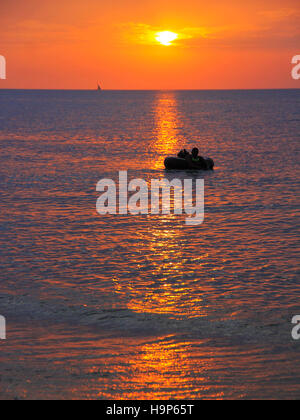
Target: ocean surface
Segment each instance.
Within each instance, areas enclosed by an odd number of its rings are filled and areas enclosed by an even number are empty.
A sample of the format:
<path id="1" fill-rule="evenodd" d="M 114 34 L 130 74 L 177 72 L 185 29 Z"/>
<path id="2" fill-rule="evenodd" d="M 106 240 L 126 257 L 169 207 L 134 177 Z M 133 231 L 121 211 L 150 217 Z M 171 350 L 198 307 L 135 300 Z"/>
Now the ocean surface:
<path id="1" fill-rule="evenodd" d="M 0 263 L 1 267 L 0 314 L 6 317 L 8 339 L 0 341 L 0 399 L 67 398 L 114 399 L 201 399 L 300 398 L 300 342 L 292 339 L 292 317 L 300 314 L 299 261 L 299 188 L 300 90 L 246 91 L 105 91 L 100 94 L 92 91 L 18 91 L 0 90 Z M 205 219 L 203 225 L 190 227 L 185 224 L 185 217 L 176 215 L 99 215 L 96 211 L 96 183 L 103 178 L 118 180 L 119 170 L 127 170 L 129 179 L 205 179 Z M 214 172 L 168 172 L 164 170 L 163 158 L 176 154 L 183 147 L 189 149 L 198 145 L 202 155 L 212 157 L 216 165 Z"/>

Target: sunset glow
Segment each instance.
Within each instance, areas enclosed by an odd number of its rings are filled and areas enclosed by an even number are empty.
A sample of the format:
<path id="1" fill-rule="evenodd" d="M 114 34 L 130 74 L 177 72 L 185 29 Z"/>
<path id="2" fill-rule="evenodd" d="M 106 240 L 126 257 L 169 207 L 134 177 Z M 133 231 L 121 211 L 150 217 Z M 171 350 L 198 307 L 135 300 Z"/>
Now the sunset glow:
<path id="1" fill-rule="evenodd" d="M 0 116 L 1 276 L 0 307 L 0 401 L 98 400 L 101 417 L 118 420 L 169 417 L 188 420 L 201 415 L 202 401 L 298 400 L 300 395 L 299 210 L 300 55 L 300 0 L 150 0 L 0 0 Z"/>
<path id="2" fill-rule="evenodd" d="M 161 32 L 157 33 L 156 40 L 160 43 L 165 46 L 170 46 L 174 40 L 176 40 L 178 37 L 179 36 L 175 33 L 167 31 L 163 31 L 165 32 Z"/>
<path id="3" fill-rule="evenodd" d="M 96 0 L 43 0 L 12 0 L 1 3 L 1 46 L 0 55 L 5 57 L 7 65 L 7 79 L 0 81 L 0 88 L 95 89 L 98 81 L 104 89 L 241 89 L 264 88 L 298 88 L 299 82 L 291 77 L 291 59 L 299 53 L 300 37 L 299 14 L 299 0 L 288 0 L 284 3 L 272 0 L 244 2 L 233 0 L 218 0 L 210 3 L 188 0 L 183 3 L 179 0 L 153 1 L 149 2 L 134 0 L 107 2 Z"/>

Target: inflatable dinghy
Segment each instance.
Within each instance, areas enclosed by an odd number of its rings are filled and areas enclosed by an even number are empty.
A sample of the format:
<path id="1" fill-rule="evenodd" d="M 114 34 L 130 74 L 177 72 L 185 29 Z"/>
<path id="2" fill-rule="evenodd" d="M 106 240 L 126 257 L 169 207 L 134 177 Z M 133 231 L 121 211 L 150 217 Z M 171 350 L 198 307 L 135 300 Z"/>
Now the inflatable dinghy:
<path id="1" fill-rule="evenodd" d="M 204 169 L 200 169 L 190 168 L 189 162 L 185 159 L 177 157 L 167 157 L 164 162 L 166 170 L 190 170 L 188 169 L 195 170 L 202 170 Z M 214 162 L 213 159 L 209 158 L 205 158 L 205 160 L 207 164 L 207 170 L 213 170 L 214 166 Z"/>

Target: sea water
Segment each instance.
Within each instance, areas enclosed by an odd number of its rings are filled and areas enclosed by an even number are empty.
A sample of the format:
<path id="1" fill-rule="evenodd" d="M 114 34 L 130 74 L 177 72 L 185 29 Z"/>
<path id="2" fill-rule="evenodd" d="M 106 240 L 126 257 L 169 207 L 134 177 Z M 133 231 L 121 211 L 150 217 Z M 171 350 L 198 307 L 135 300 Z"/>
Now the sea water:
<path id="1" fill-rule="evenodd" d="M 0 95 L 0 190 L 1 197 L 0 236 L 1 271 L 0 314 L 6 321 L 6 340 L 0 340 L 1 378 L 0 398 L 99 398 L 103 399 L 236 398 L 300 398 L 300 341 L 293 338 L 293 318 L 300 315 L 299 262 L 299 170 L 300 90 L 240 91 L 18 91 L 1 90 Z M 205 179 L 205 217 L 202 225 L 189 227 L 179 215 L 99 215 L 96 210 L 97 182 L 104 178 L 117 180 L 119 171 L 127 171 L 130 179 Z M 198 146 L 201 154 L 215 159 L 215 171 L 194 173 L 165 171 L 163 161 L 185 147 L 190 150 Z"/>

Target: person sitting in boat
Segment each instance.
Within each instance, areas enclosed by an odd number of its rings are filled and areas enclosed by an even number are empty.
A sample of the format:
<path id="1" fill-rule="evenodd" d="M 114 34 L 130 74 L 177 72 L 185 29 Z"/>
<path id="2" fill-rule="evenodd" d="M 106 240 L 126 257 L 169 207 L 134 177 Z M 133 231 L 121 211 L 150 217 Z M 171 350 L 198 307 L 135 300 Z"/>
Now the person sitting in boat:
<path id="1" fill-rule="evenodd" d="M 177 157 L 182 159 L 186 159 L 186 157 L 190 155 L 188 151 L 185 149 L 182 150 L 178 153 Z"/>
<path id="2" fill-rule="evenodd" d="M 194 148 L 192 151 L 191 155 L 189 155 L 186 157 L 189 162 L 192 169 L 200 169 L 207 170 L 207 164 L 205 160 L 202 156 L 199 155 L 199 150 L 198 148 Z"/>

